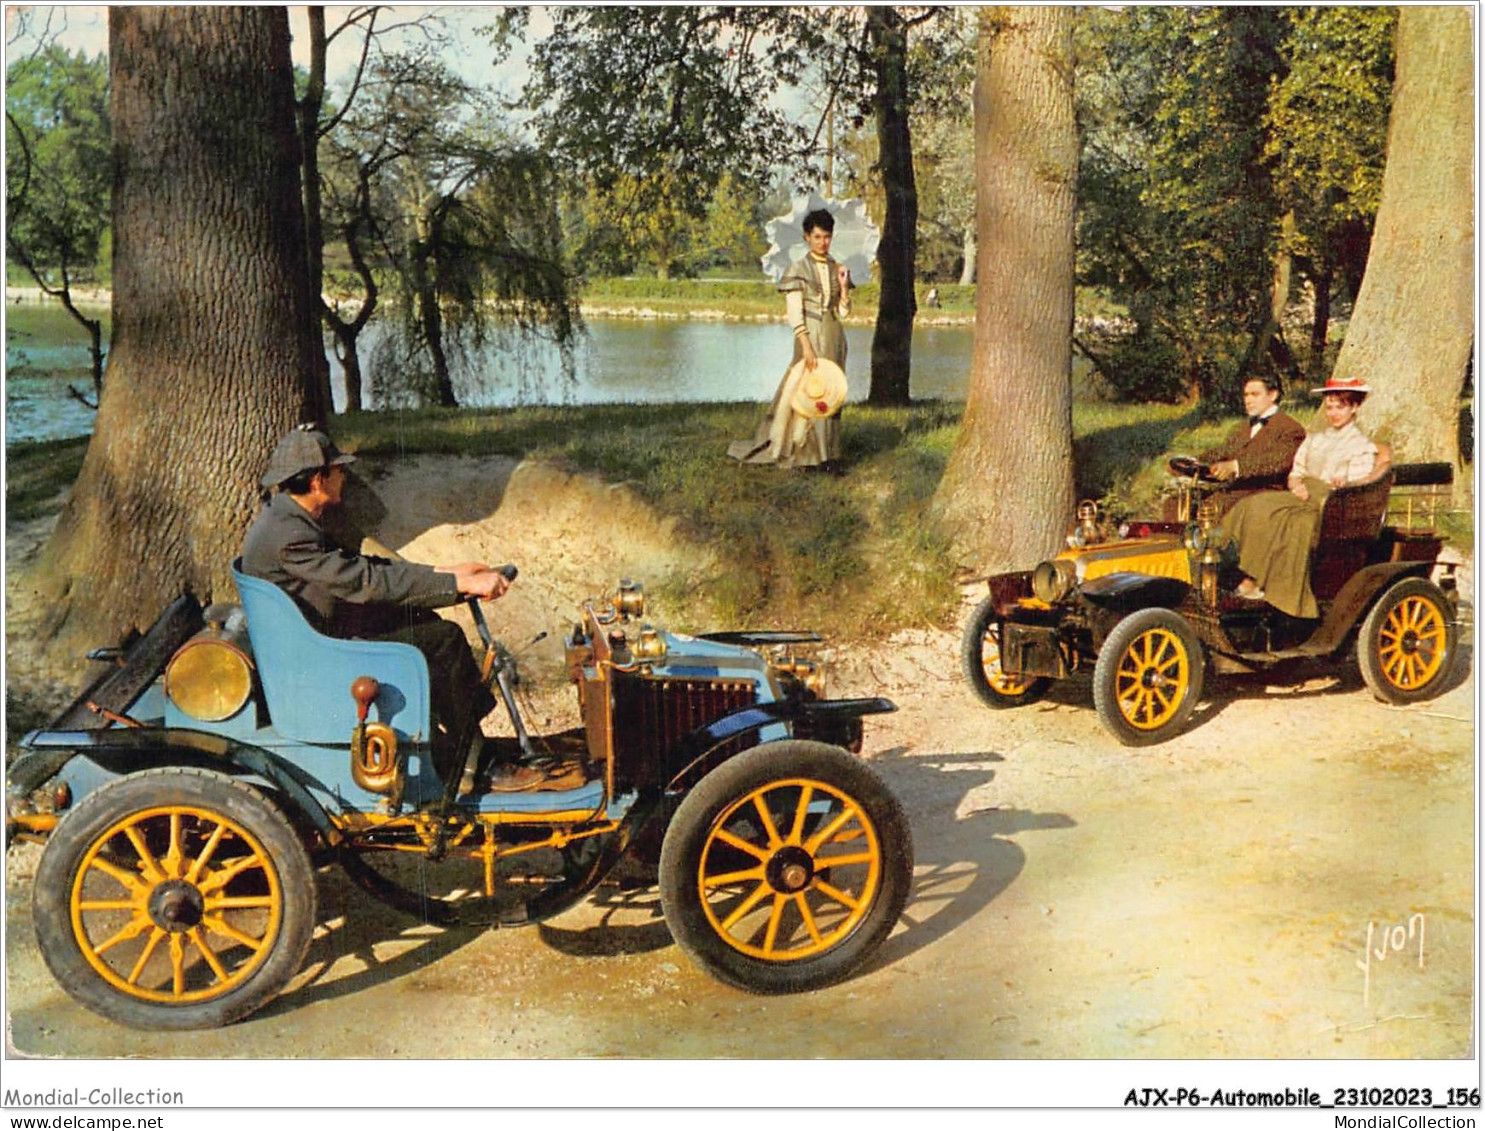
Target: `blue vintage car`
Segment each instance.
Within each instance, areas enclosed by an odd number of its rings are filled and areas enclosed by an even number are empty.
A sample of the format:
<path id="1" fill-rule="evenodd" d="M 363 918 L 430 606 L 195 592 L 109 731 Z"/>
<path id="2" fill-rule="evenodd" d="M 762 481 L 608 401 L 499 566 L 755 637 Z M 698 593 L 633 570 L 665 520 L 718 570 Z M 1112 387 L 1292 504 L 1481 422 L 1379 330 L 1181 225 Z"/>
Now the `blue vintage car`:
<path id="1" fill-rule="evenodd" d="M 280 991 L 301 967 L 316 923 L 315 868 L 337 862 L 371 894 L 427 920 L 533 924 L 572 906 L 607 879 L 658 879 L 665 919 L 683 950 L 721 981 L 762 994 L 812 989 L 843 979 L 869 957 L 898 920 L 911 884 L 911 836 L 899 803 L 859 753 L 863 716 L 896 709 L 888 699 L 826 700 L 812 651 L 820 637 L 796 632 L 674 634 L 643 624 L 643 588 L 633 582 L 585 603 L 566 641 L 566 665 L 577 690 L 584 726 L 558 735 L 530 734 L 515 699 L 516 665 L 470 602 L 485 645 L 483 671 L 509 711 L 515 737 L 488 741 L 482 761 L 439 778 L 430 760 L 430 676 L 422 654 L 410 646 L 321 636 L 278 587 L 235 573 L 240 607 L 177 599 L 142 637 L 91 655 L 109 666 L 48 728 L 30 733 L 8 775 L 6 838 L 46 840 L 33 895 L 41 952 L 63 988 L 95 1012 L 135 1028 L 214 1028 L 247 1016 Z M 487 792 L 489 770 L 502 741 L 549 768 L 544 788 L 520 793 Z M 451 881 L 449 898 L 430 899 L 425 878 L 456 862 L 483 877 L 473 893 Z M 416 862 L 416 891 L 395 865 Z"/>

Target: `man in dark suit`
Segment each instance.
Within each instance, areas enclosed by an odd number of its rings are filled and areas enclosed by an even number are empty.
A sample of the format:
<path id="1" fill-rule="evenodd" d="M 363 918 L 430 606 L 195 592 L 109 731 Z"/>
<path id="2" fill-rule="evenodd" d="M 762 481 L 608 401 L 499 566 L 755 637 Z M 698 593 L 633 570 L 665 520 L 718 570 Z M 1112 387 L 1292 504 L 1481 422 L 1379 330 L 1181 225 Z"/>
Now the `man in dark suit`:
<path id="1" fill-rule="evenodd" d="M 502 573 L 478 562 L 438 567 L 360 553 L 339 545 L 321 526 L 326 511 L 341 505 L 346 465 L 356 457 L 339 452 L 325 433 L 303 425 L 287 434 L 275 449 L 260 482 L 271 492 L 244 538 L 242 572 L 274 583 L 293 597 L 312 626 L 330 636 L 407 642 L 422 651 L 429 665 L 434 730 L 432 758 L 441 777 L 471 761 L 460 742 L 480 744 L 479 720 L 495 705 L 459 626 L 430 612 L 471 597 L 489 601 L 501 597 L 510 584 Z M 543 777 L 531 768 L 510 766 L 497 776 L 492 788 L 503 791 L 533 788 Z"/>
<path id="2" fill-rule="evenodd" d="M 1212 476 L 1229 484 L 1222 497 L 1224 511 L 1242 498 L 1261 490 L 1284 488 L 1294 457 L 1306 434 L 1303 426 L 1277 407 L 1283 387 L 1275 377 L 1252 377 L 1244 384 L 1243 395 L 1248 419 L 1238 424 L 1223 444 L 1201 455 L 1201 461 L 1209 465 Z"/>

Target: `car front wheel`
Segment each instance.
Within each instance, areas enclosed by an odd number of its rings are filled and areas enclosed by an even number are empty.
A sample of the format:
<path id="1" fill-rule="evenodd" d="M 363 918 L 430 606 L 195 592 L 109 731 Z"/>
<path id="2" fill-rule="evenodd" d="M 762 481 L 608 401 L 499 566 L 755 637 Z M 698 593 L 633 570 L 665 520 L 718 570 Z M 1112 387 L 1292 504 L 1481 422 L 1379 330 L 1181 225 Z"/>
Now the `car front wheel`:
<path id="1" fill-rule="evenodd" d="M 907 900 L 912 878 L 912 846 L 907 821 L 896 799 L 872 768 L 840 748 L 816 742 L 794 740 L 767 743 L 731 759 L 706 776 L 684 799 L 667 829 L 660 860 L 661 903 L 673 936 L 691 958 L 721 981 L 756 994 L 813 990 L 843 979 L 865 962 L 892 930 Z"/>
<path id="2" fill-rule="evenodd" d="M 961 663 L 966 678 L 977 697 L 988 706 L 998 709 L 1025 705 L 1036 702 L 1044 696 L 1051 683 L 1050 678 L 1019 676 L 1005 672 L 1001 663 L 1001 643 L 1003 627 L 993 598 L 986 597 L 975 609 L 967 625 L 961 645 Z"/>
<path id="3" fill-rule="evenodd" d="M 1204 660 L 1199 640 L 1185 619 L 1171 610 L 1160 608 L 1142 609 L 1124 618 L 1110 632 L 1098 654 L 1094 674 L 1094 697 L 1099 719 L 1123 745 L 1139 746 L 1157 744 L 1177 734 L 1188 722 L 1202 693 Z"/>

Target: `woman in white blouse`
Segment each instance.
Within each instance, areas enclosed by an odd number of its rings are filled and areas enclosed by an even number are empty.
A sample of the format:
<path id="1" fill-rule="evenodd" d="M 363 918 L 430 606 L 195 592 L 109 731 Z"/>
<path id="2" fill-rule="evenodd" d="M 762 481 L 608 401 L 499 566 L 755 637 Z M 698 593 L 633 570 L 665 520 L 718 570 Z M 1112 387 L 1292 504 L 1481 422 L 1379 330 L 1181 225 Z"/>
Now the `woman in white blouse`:
<path id="1" fill-rule="evenodd" d="M 777 288 L 785 295 L 787 316 L 794 338 L 794 354 L 770 406 L 753 439 L 734 442 L 729 448 L 730 457 L 749 463 L 770 463 L 785 467 L 827 467 L 839 462 L 841 450 L 839 414 L 810 419 L 800 417 L 792 406 L 794 387 L 824 359 L 845 369 L 846 341 L 842 321 L 850 312 L 850 273 L 829 255 L 835 221 L 829 210 L 819 209 L 806 214 L 802 224 L 808 248 L 806 255 L 793 262 L 781 278 Z"/>
<path id="2" fill-rule="evenodd" d="M 1309 556 L 1314 546 L 1324 501 L 1333 488 L 1368 480 L 1377 465 L 1378 447 L 1357 426 L 1354 419 L 1370 388 L 1360 380 L 1331 378 L 1323 388 L 1312 390 L 1323 395 L 1323 412 L 1329 427 L 1308 436 L 1296 454 L 1285 492 L 1265 491 L 1241 500 L 1223 522 L 1229 537 L 1237 542 L 1243 579 L 1236 592 L 1240 598 L 1265 601 L 1290 616 L 1315 619 L 1320 613 L 1309 582 Z"/>

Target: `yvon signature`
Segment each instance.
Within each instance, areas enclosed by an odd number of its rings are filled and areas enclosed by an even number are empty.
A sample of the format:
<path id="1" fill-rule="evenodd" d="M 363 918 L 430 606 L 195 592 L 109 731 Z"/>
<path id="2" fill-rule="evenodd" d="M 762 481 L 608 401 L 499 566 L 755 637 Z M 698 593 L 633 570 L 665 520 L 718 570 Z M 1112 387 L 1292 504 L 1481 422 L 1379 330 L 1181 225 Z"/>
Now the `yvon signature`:
<path id="1" fill-rule="evenodd" d="M 1364 975 L 1364 1004 L 1369 1004 L 1371 965 L 1374 957 L 1379 963 L 1385 961 L 1389 953 L 1405 954 L 1411 957 L 1412 949 L 1416 938 L 1417 963 L 1419 970 L 1425 967 L 1425 942 L 1426 922 L 1423 913 L 1415 913 L 1404 923 L 1378 926 L 1375 921 L 1368 921 L 1363 957 L 1355 962 Z"/>

